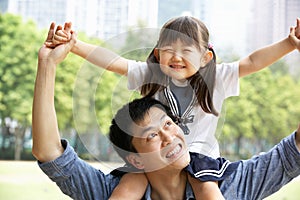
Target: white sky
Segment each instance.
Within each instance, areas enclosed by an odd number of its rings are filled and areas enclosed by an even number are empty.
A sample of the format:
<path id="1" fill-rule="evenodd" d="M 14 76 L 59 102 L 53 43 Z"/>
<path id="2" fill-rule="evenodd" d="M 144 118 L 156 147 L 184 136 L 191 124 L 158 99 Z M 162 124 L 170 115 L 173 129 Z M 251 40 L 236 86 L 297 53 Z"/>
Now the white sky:
<path id="1" fill-rule="evenodd" d="M 251 7 L 250 6 L 250 0 L 211 0 L 213 6 L 208 14 L 210 15 L 210 21 L 207 25 L 210 31 L 211 39 L 214 44 L 213 45 L 219 49 L 224 49 L 232 47 L 236 53 L 243 54 L 245 53 L 245 45 L 247 40 L 246 35 L 247 22 L 249 15 Z"/>

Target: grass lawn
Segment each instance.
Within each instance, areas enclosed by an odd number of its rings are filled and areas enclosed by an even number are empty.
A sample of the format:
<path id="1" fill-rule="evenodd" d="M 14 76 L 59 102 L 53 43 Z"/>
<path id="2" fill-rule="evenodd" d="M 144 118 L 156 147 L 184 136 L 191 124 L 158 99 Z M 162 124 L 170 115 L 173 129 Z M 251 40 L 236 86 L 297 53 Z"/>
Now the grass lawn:
<path id="1" fill-rule="evenodd" d="M 4 161 L 0 161 L 0 199 L 25 200 L 36 200 L 40 199 L 47 200 L 65 200 L 70 199 L 59 190 L 55 183 L 51 182 L 49 178 L 41 172 L 36 162 L 24 162 Z"/>
<path id="2" fill-rule="evenodd" d="M 63 194 L 58 188 L 38 167 L 36 162 L 8 161 L 0 161 L 0 199 L 6 200 L 70 200 L 70 198 Z M 284 187 L 278 192 L 265 200 L 299 200 L 300 178 L 298 178 Z M 113 168 L 121 164 L 106 164 L 96 163 L 98 164 L 93 164 L 95 167 L 101 169 L 105 172 L 109 172 Z"/>
<path id="3" fill-rule="evenodd" d="M 267 198 L 264 200 L 298 200 L 300 199 L 299 195 L 300 183 L 300 177 L 297 178 L 297 179 L 288 184 L 282 188 L 278 192 Z"/>
<path id="4" fill-rule="evenodd" d="M 36 162 L 32 161 L 0 161 L 0 200 L 68 200 L 72 199 L 63 194 L 55 184 L 41 171 Z M 120 164 L 116 163 L 105 164 L 97 163 L 90 163 L 100 170 L 100 168 L 106 173 L 107 173 Z"/>

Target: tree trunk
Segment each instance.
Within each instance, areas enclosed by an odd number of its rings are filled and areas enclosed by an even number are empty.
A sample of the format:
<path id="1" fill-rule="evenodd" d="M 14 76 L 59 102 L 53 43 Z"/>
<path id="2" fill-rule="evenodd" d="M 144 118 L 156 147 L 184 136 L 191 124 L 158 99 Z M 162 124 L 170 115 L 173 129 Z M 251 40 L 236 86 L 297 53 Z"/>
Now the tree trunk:
<path id="1" fill-rule="evenodd" d="M 15 145 L 14 160 L 21 160 L 21 156 L 23 149 L 24 138 L 25 132 L 26 129 L 22 127 L 17 127 L 15 130 Z"/>

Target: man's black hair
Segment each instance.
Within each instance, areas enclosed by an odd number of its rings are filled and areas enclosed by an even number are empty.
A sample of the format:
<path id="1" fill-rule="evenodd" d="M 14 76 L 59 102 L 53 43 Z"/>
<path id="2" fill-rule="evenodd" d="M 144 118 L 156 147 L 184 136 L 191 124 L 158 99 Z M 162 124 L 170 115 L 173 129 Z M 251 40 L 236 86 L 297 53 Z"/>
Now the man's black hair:
<path id="1" fill-rule="evenodd" d="M 113 145 L 115 150 L 124 161 L 127 162 L 126 157 L 129 153 L 137 153 L 136 149 L 132 145 L 133 134 L 131 129 L 132 125 L 143 121 L 145 116 L 148 112 L 150 108 L 154 106 L 159 108 L 166 112 L 166 114 L 174 120 L 174 118 L 169 108 L 163 104 L 159 101 L 154 99 L 151 97 L 144 97 L 142 98 L 133 100 L 133 101 L 123 106 L 116 114 L 114 118 L 110 127 L 109 138 Z"/>

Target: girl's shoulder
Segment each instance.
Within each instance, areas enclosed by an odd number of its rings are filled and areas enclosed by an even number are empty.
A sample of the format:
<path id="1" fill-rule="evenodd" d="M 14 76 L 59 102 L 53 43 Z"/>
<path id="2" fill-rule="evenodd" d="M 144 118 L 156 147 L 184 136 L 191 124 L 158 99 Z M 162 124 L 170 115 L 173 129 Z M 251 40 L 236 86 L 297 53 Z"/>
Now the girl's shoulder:
<path id="1" fill-rule="evenodd" d="M 227 68 L 225 67 L 230 68 L 230 67 L 233 68 L 240 66 L 239 65 L 239 61 L 235 61 L 233 62 L 229 62 L 219 63 L 215 66 L 217 66 L 217 69 Z"/>
<path id="2" fill-rule="evenodd" d="M 143 68 L 147 67 L 147 63 L 145 62 L 132 60 L 128 60 L 128 67 L 133 68 L 137 68 L 142 67 Z"/>
<path id="3" fill-rule="evenodd" d="M 239 67 L 239 61 L 234 61 L 236 62 L 226 63 L 220 63 L 216 65 L 216 73 L 219 74 L 226 74 L 234 72 L 237 72 Z"/>

